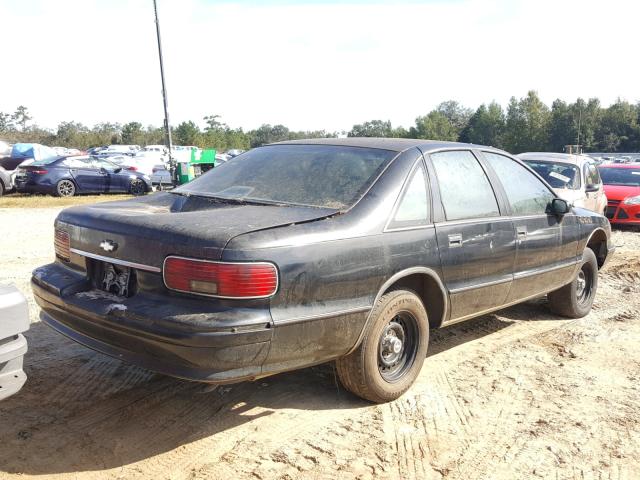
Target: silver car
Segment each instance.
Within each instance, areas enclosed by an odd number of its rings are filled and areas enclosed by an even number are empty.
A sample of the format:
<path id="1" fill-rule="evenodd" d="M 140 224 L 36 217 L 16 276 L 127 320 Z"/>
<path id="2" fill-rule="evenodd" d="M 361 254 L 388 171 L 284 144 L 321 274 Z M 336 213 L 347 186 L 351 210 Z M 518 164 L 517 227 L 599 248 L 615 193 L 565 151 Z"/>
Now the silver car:
<path id="1" fill-rule="evenodd" d="M 597 169 L 595 160 L 591 156 L 583 155 L 543 152 L 529 152 L 516 155 L 549 183 L 558 196 L 576 206 L 588 209 L 604 215 L 607 204 L 607 200 L 604 190 L 603 184 Z"/>

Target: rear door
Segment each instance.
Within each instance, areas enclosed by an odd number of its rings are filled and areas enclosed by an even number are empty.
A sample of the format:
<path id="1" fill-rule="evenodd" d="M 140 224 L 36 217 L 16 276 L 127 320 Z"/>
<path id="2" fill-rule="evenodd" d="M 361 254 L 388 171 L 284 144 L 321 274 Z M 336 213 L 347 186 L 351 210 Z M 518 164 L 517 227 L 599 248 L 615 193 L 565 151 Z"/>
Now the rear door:
<path id="1" fill-rule="evenodd" d="M 507 299 L 509 303 L 538 295 L 568 283 L 572 277 L 575 267 L 579 234 L 579 227 L 575 215 L 570 213 L 561 217 L 548 213 L 551 201 L 556 197 L 552 190 L 527 168 L 515 160 L 507 156 L 493 152 L 482 151 L 488 165 L 496 175 L 508 203 L 517 237 L 517 252 L 515 262 L 513 286 Z"/>
<path id="2" fill-rule="evenodd" d="M 449 293 L 451 306 L 449 322 L 458 321 L 498 307 L 505 303 L 512 283 L 515 257 L 515 231 L 510 217 L 506 216 L 484 168 L 470 149 L 430 153 L 429 168 L 433 170 L 436 179 L 434 204 L 441 208 L 435 226 L 442 267 L 444 282 Z"/>

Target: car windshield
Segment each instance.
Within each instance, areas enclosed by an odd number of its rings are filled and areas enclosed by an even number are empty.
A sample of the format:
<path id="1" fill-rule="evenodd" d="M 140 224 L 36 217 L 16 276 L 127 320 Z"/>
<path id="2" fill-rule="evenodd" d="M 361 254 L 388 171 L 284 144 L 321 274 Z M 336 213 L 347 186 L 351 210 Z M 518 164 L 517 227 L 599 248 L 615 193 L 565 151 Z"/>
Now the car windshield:
<path id="1" fill-rule="evenodd" d="M 251 150 L 213 169 L 189 183 L 174 190 L 178 193 L 198 195 L 233 200 L 312 206 L 342 210 L 352 206 L 371 185 L 397 152 L 368 148 L 324 145 L 272 145 Z"/>
<path id="2" fill-rule="evenodd" d="M 579 171 L 577 166 L 571 165 L 566 163 L 526 160 L 525 163 L 531 167 L 537 173 L 549 183 L 550 187 L 564 189 L 562 188 L 575 189 L 580 188 Z"/>
<path id="3" fill-rule="evenodd" d="M 617 185 L 640 186 L 640 168 L 600 168 L 599 171 L 604 184 L 607 185 Z"/>

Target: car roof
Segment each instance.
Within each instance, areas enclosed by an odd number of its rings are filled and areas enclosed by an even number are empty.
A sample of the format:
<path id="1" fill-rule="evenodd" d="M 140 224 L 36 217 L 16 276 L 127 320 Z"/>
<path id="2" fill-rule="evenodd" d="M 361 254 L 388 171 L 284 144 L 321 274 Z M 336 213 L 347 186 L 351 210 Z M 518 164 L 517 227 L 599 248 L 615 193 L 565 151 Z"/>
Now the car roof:
<path id="1" fill-rule="evenodd" d="M 572 154 L 549 152 L 526 152 L 516 155 L 516 157 L 524 161 L 528 160 L 552 162 L 560 162 L 575 165 L 581 165 L 585 163 L 594 163 L 595 161 L 593 158 L 586 155 Z"/>
<path id="2" fill-rule="evenodd" d="M 268 145 L 293 145 L 297 144 L 312 145 L 324 145 L 343 146 L 360 147 L 380 149 L 402 152 L 415 147 L 419 148 L 424 152 L 432 151 L 447 148 L 465 148 L 463 149 L 476 148 L 488 149 L 500 151 L 498 148 L 466 143 L 417 139 L 395 138 L 363 137 L 348 137 L 346 138 L 320 138 L 296 140 L 291 140 L 273 143 Z"/>

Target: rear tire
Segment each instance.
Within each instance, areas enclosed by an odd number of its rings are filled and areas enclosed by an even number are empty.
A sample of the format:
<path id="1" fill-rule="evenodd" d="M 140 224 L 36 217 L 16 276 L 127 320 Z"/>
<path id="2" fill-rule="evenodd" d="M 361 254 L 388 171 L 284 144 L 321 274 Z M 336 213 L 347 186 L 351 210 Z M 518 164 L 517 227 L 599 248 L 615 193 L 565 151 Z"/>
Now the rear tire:
<path id="1" fill-rule="evenodd" d="M 337 372 L 341 382 L 345 388 L 360 397 L 375 403 L 383 403 L 397 399 L 409 389 L 419 374 L 427 353 L 429 334 L 429 325 L 426 311 L 419 297 L 411 291 L 400 290 L 390 292 L 381 297 L 372 310 L 370 323 L 358 348 L 350 354 L 336 361 Z"/>
<path id="2" fill-rule="evenodd" d="M 2 181 L 0 181 L 0 197 L 2 197 L 4 195 L 5 191 L 5 187 Z"/>
<path id="3" fill-rule="evenodd" d="M 59 181 L 56 185 L 56 195 L 60 197 L 72 197 L 76 194 L 76 189 L 75 185 L 73 181 L 66 179 L 64 179 Z"/>
<path id="4" fill-rule="evenodd" d="M 572 282 L 552 292 L 547 295 L 550 309 L 556 314 L 571 318 L 581 318 L 587 315 L 590 311 L 596 294 L 598 282 L 598 266 L 595 254 L 590 248 L 586 248 L 583 254 L 580 269 Z"/>

